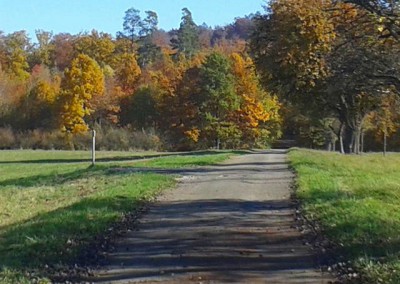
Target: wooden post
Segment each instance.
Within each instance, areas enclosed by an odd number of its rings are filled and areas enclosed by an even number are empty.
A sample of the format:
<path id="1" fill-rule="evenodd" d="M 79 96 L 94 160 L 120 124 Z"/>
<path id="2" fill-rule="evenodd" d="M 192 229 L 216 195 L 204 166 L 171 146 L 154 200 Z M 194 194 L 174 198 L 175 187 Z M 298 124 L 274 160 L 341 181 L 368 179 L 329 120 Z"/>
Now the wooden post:
<path id="1" fill-rule="evenodd" d="M 96 131 L 94 130 L 92 130 L 92 166 L 96 165 L 95 164 L 96 155 L 95 151 L 96 139 Z"/>
<path id="2" fill-rule="evenodd" d="M 383 155 L 386 156 L 387 148 L 387 138 L 386 129 L 384 132 L 384 144 Z"/>

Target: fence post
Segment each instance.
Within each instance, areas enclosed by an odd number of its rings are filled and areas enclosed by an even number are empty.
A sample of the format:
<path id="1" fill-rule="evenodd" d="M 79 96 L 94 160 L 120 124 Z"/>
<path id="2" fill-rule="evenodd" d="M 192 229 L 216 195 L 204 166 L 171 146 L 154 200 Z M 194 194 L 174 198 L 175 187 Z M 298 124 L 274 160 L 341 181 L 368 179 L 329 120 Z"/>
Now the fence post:
<path id="1" fill-rule="evenodd" d="M 96 155 L 95 151 L 96 139 L 96 131 L 94 130 L 92 130 L 92 166 L 96 165 L 95 164 Z"/>

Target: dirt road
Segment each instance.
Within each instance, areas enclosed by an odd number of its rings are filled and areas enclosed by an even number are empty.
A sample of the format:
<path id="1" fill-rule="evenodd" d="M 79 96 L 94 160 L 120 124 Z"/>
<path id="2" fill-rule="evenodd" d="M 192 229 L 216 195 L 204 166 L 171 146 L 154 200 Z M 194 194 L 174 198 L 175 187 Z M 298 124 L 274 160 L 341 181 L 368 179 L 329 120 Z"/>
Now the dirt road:
<path id="1" fill-rule="evenodd" d="M 274 150 L 266 152 L 255 152 L 251 154 L 235 157 L 223 164 L 199 170 L 191 170 L 184 172 L 178 187 L 166 193 L 140 220 L 136 230 L 129 232 L 117 242 L 115 251 L 108 255 L 110 264 L 98 271 L 96 277 L 91 281 L 109 283 L 276 283 L 331 283 L 331 276 L 320 272 L 317 267 L 317 259 L 312 249 L 305 245 L 305 237 L 295 226 L 295 213 L 290 196 L 290 187 L 293 177 L 288 168 L 285 151 Z"/>

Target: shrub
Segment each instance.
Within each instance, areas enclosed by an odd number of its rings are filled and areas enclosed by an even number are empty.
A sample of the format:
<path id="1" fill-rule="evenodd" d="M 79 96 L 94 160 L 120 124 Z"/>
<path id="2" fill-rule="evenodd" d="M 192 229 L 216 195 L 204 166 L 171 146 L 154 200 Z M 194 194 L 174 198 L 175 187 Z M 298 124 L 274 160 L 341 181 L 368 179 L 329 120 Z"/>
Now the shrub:
<path id="1" fill-rule="evenodd" d="M 0 128 L 0 149 L 15 149 L 17 145 L 16 144 L 16 139 L 14 134 L 11 128 L 7 127 L 8 128 Z"/>
<path id="2" fill-rule="evenodd" d="M 43 135 L 40 130 L 35 130 L 31 131 L 23 132 L 17 134 L 17 138 L 19 146 L 19 148 L 26 149 L 41 149 L 39 148 L 47 149 L 42 146 L 46 143 L 41 143 L 42 139 L 43 139 Z"/>
<path id="3" fill-rule="evenodd" d="M 16 133 L 10 128 L 0 128 L 0 149 L 28 149 L 59 150 L 89 150 L 92 146 L 92 134 L 89 132 L 73 135 L 68 135 L 59 131 L 43 131 L 38 129 L 30 131 Z M 131 150 L 161 150 L 161 142 L 158 136 L 141 131 L 133 131 L 128 128 L 117 128 L 109 126 L 101 127 L 96 125 L 96 149 L 101 150 L 122 150 L 126 151 Z"/>

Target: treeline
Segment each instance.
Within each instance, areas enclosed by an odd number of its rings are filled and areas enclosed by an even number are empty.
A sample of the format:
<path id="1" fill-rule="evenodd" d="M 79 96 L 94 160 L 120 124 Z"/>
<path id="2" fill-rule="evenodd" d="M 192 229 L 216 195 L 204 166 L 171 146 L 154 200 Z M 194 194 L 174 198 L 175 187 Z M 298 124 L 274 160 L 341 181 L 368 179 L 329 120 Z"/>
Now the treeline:
<path id="1" fill-rule="evenodd" d="M 319 148 L 338 149 L 342 152 L 357 153 L 363 150 L 377 149 L 377 142 L 386 145 L 389 138 L 393 137 L 390 142 L 392 149 L 400 150 L 399 128 L 400 54 L 400 1 L 362 0 L 338 1 L 304 0 L 272 0 L 269 5 L 267 14 L 257 17 L 251 47 L 258 69 L 268 90 L 278 94 L 284 106 L 285 134 L 296 139 L 306 146 Z"/>
<path id="2" fill-rule="evenodd" d="M 182 9 L 182 20 L 179 28 L 168 32 L 158 29 L 158 18 L 155 12 L 147 11 L 142 18 L 139 11 L 132 8 L 126 11 L 123 21 L 123 29 L 115 38 L 109 34 L 96 31 L 77 35 L 57 34 L 40 30 L 36 31 L 36 43 L 32 43 L 24 30 L 5 35 L 0 33 L 0 148 L 30 147 L 35 148 L 82 148 L 81 142 L 88 138 L 88 130 L 93 128 L 113 136 L 101 145 L 103 149 L 115 149 L 119 143 L 124 148 L 199 149 L 213 147 L 221 148 L 264 147 L 280 136 L 281 119 L 279 115 L 280 105 L 276 97 L 265 91 L 261 86 L 252 60 L 247 52 L 246 43 L 254 23 L 254 15 L 238 19 L 230 26 L 213 28 L 194 24 L 190 10 Z M 135 144 L 132 134 L 142 137 L 142 145 Z"/>
<path id="3" fill-rule="evenodd" d="M 236 19 L 232 25 L 212 28 L 194 23 L 190 10 L 183 8 L 180 28 L 166 32 L 157 28 L 158 18 L 155 12 L 147 11 L 143 18 L 139 11 L 132 8 L 126 11 L 123 21 L 123 29 L 116 37 L 96 31 L 79 35 L 57 34 L 41 31 L 36 32 L 37 43 L 32 44 L 24 31 L 0 36 L 0 128 L 0 140 L 17 142 L 1 144 L 0 148 L 25 147 L 20 141 L 24 133 L 42 133 L 43 137 L 63 137 L 65 146 L 61 148 L 80 148 L 77 136 L 88 136 L 88 129 L 94 128 L 104 132 L 115 129 L 113 142 L 102 143 L 104 149 L 113 149 L 114 144 L 129 145 L 133 148 L 148 148 L 152 145 L 162 149 L 181 149 L 265 147 L 281 136 L 296 140 L 298 145 L 354 153 L 366 150 L 376 150 L 387 144 L 391 150 L 400 150 L 399 114 L 400 64 L 400 10 L 398 1 L 370 1 L 272 0 L 264 13 Z M 132 134 L 148 139 L 141 139 L 143 146 L 132 145 Z"/>

